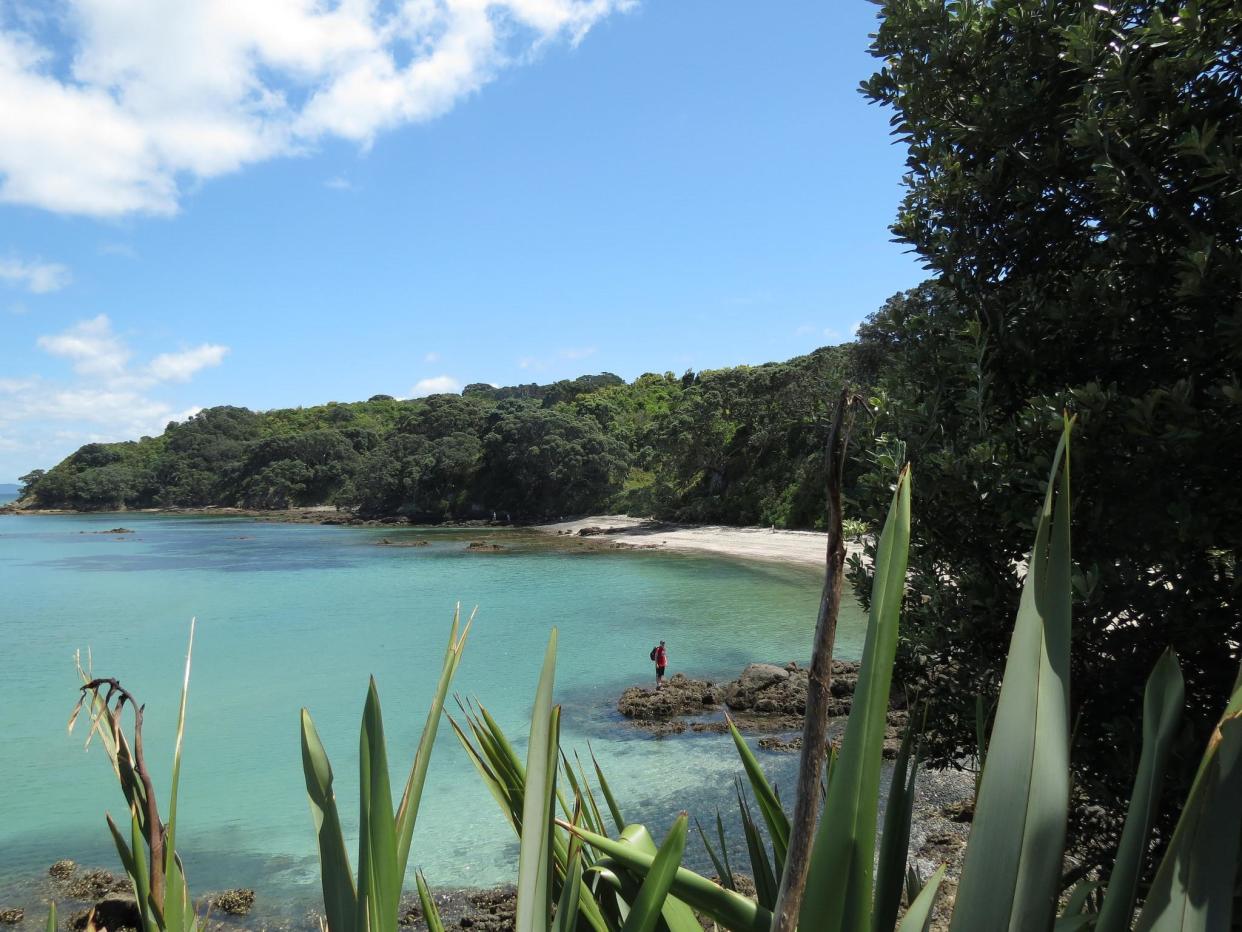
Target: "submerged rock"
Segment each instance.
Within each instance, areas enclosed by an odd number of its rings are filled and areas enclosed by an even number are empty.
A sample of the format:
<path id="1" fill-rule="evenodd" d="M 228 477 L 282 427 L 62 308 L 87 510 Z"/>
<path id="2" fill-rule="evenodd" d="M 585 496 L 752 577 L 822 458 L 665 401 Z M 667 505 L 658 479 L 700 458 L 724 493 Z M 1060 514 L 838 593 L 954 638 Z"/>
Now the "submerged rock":
<path id="1" fill-rule="evenodd" d="M 25 914 L 23 908 L 9 907 L 0 907 L 0 924 L 13 925 L 20 923 L 23 919 Z"/>
<path id="2" fill-rule="evenodd" d="M 504 550 L 503 546 L 488 541 L 480 540 L 469 542 L 466 550 L 473 552 L 494 552 Z"/>

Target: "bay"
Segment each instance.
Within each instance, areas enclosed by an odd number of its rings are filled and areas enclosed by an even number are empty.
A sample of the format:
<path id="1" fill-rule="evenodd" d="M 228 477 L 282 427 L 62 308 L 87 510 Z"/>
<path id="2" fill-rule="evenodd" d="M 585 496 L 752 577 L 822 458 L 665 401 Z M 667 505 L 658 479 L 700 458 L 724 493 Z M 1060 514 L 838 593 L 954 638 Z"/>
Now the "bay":
<path id="1" fill-rule="evenodd" d="M 395 781 L 402 782 L 422 727 L 456 602 L 479 613 L 454 688 L 484 702 L 521 748 L 535 682 L 550 627 L 561 631 L 556 697 L 564 705 L 566 749 L 595 750 L 628 815 L 661 833 L 681 808 L 706 819 L 734 807 L 732 781 L 741 772 L 727 737 L 693 734 L 657 739 L 633 729 L 615 713 L 615 700 L 625 686 L 651 682 L 650 645 L 667 640 L 671 670 L 712 679 L 731 679 L 749 662 L 808 658 L 821 578 L 806 568 L 659 552 L 579 551 L 551 538 L 522 531 L 346 528 L 133 513 L 120 515 L 0 517 L 0 733 L 5 739 L 4 787 L 0 792 L 0 892 L 21 890 L 58 857 L 111 867 L 116 863 L 102 815 L 124 805 L 101 748 L 82 749 L 84 733 L 67 736 L 64 725 L 77 694 L 75 650 L 101 675 L 117 676 L 147 707 L 146 741 L 159 792 L 166 792 L 173 723 L 190 617 L 198 617 L 177 838 L 195 890 L 255 886 L 268 910 L 301 908 L 317 894 L 317 862 L 300 766 L 298 710 L 309 707 L 331 756 L 347 832 L 354 830 L 358 728 L 368 675 L 378 680 Z M 437 742 L 410 860 L 437 886 L 473 888 L 513 880 L 517 844 L 445 722 Z M 846 602 L 838 640 L 838 657 L 858 657 L 865 620 L 856 603 Z M 779 784 L 791 783 L 794 757 L 764 753 L 763 761 Z M 472 553 L 466 544 L 482 535 L 505 549 Z"/>

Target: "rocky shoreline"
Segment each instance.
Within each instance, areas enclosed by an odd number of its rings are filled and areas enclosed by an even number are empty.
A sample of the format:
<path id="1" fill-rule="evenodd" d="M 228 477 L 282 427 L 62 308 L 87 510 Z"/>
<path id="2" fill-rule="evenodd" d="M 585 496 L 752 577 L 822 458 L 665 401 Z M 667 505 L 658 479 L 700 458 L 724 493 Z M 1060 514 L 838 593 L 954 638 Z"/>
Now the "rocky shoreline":
<path id="1" fill-rule="evenodd" d="M 58 928 L 67 932 L 83 932 L 93 918 L 96 929 L 137 931 L 141 926 L 137 903 L 128 878 L 100 868 L 85 868 L 68 859 L 54 862 L 42 878 L 33 885 L 21 904 L 0 903 L 0 929 L 15 932 L 44 932 L 49 901 L 57 904 Z M 206 932 L 257 930 L 271 932 L 320 932 L 322 916 L 316 909 L 308 909 L 302 917 L 276 916 L 254 910 L 258 898 L 254 889 L 238 888 L 206 893 L 196 898 L 194 905 Z M 517 890 L 510 885 L 492 888 L 437 889 L 432 893 L 446 928 L 476 932 L 513 932 Z M 419 901 L 411 889 L 403 896 L 398 915 L 398 926 L 411 930 L 428 929 Z"/>
<path id="2" fill-rule="evenodd" d="M 732 720 L 741 732 L 762 734 L 758 746 L 767 751 L 795 751 L 801 749 L 801 733 L 805 716 L 809 671 L 794 661 L 783 665 L 750 663 L 737 679 L 724 683 L 691 678 L 679 673 L 667 679 L 659 690 L 635 686 L 623 691 L 616 708 L 632 725 L 654 735 L 663 736 L 693 732 L 720 733 L 728 730 L 727 720 Z M 834 660 L 832 669 L 828 732 L 831 740 L 838 741 L 851 707 L 859 671 L 858 662 Z M 884 750 L 885 758 L 895 758 L 908 717 L 903 699 L 896 695 L 888 713 Z"/>

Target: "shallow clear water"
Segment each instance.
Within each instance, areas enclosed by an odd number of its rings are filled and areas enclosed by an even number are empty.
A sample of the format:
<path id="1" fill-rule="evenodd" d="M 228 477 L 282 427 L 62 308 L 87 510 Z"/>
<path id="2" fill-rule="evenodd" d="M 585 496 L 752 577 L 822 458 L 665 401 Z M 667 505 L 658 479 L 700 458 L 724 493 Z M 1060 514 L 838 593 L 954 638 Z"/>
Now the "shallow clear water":
<path id="1" fill-rule="evenodd" d="M 369 674 L 379 683 L 395 783 L 403 783 L 431 696 L 455 601 L 480 610 L 454 687 L 463 695 L 478 697 L 522 747 L 533 689 L 550 627 L 561 630 L 556 692 L 565 709 L 564 746 L 595 749 L 629 818 L 646 821 L 659 833 L 683 807 L 704 818 L 732 804 L 732 780 L 740 771 L 727 737 L 696 734 L 657 740 L 628 728 L 613 709 L 622 688 L 652 678 L 648 649 L 659 637 L 668 641 L 671 671 L 730 679 L 749 661 L 803 659 L 809 656 L 820 578 L 808 569 L 651 552 L 573 552 L 552 539 L 505 531 L 482 534 L 507 546 L 501 553 L 469 553 L 465 544 L 482 532 L 354 529 L 224 519 L 130 515 L 0 517 L 0 732 L 5 746 L 0 806 L 0 892 L 18 887 L 60 856 L 111 867 L 116 862 L 102 814 L 124 806 L 101 748 L 82 752 L 83 730 L 67 737 L 64 725 L 77 693 L 74 651 L 91 649 L 96 675 L 116 675 L 147 707 L 147 745 L 159 790 L 166 787 L 171 734 L 190 617 L 198 617 L 177 840 L 196 891 L 241 885 L 257 887 L 261 902 L 297 902 L 317 892 L 317 862 L 300 766 L 298 709 L 308 706 L 331 756 L 347 832 L 354 827 L 358 725 Z M 513 835 L 445 723 L 436 744 L 411 858 L 435 885 L 472 886 L 511 881 L 516 871 Z M 861 649 L 862 613 L 845 605 L 837 644 L 840 657 L 857 657 Z M 766 753 L 762 758 L 779 782 L 790 782 L 794 758 Z M 382 538 L 430 541 L 426 548 L 376 546 Z M 121 524 L 136 534 L 100 534 Z"/>

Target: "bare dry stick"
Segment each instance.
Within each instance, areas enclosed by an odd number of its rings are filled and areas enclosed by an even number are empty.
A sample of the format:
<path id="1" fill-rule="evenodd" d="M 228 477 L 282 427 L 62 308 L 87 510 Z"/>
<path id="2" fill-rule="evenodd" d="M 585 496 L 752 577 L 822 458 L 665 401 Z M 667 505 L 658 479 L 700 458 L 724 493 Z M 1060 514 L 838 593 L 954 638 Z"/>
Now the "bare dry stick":
<path id="1" fill-rule="evenodd" d="M 819 804 L 821 775 L 825 759 L 827 716 L 830 697 L 831 667 L 844 574 L 845 547 L 842 530 L 841 491 L 844 454 L 848 441 L 847 410 L 855 402 L 843 388 L 834 416 L 826 447 L 827 469 L 827 523 L 826 572 L 817 619 L 813 656 L 809 676 L 803 737 L 795 803 L 785 864 L 772 921 L 772 932 L 792 932 L 796 928 L 804 893 Z"/>

